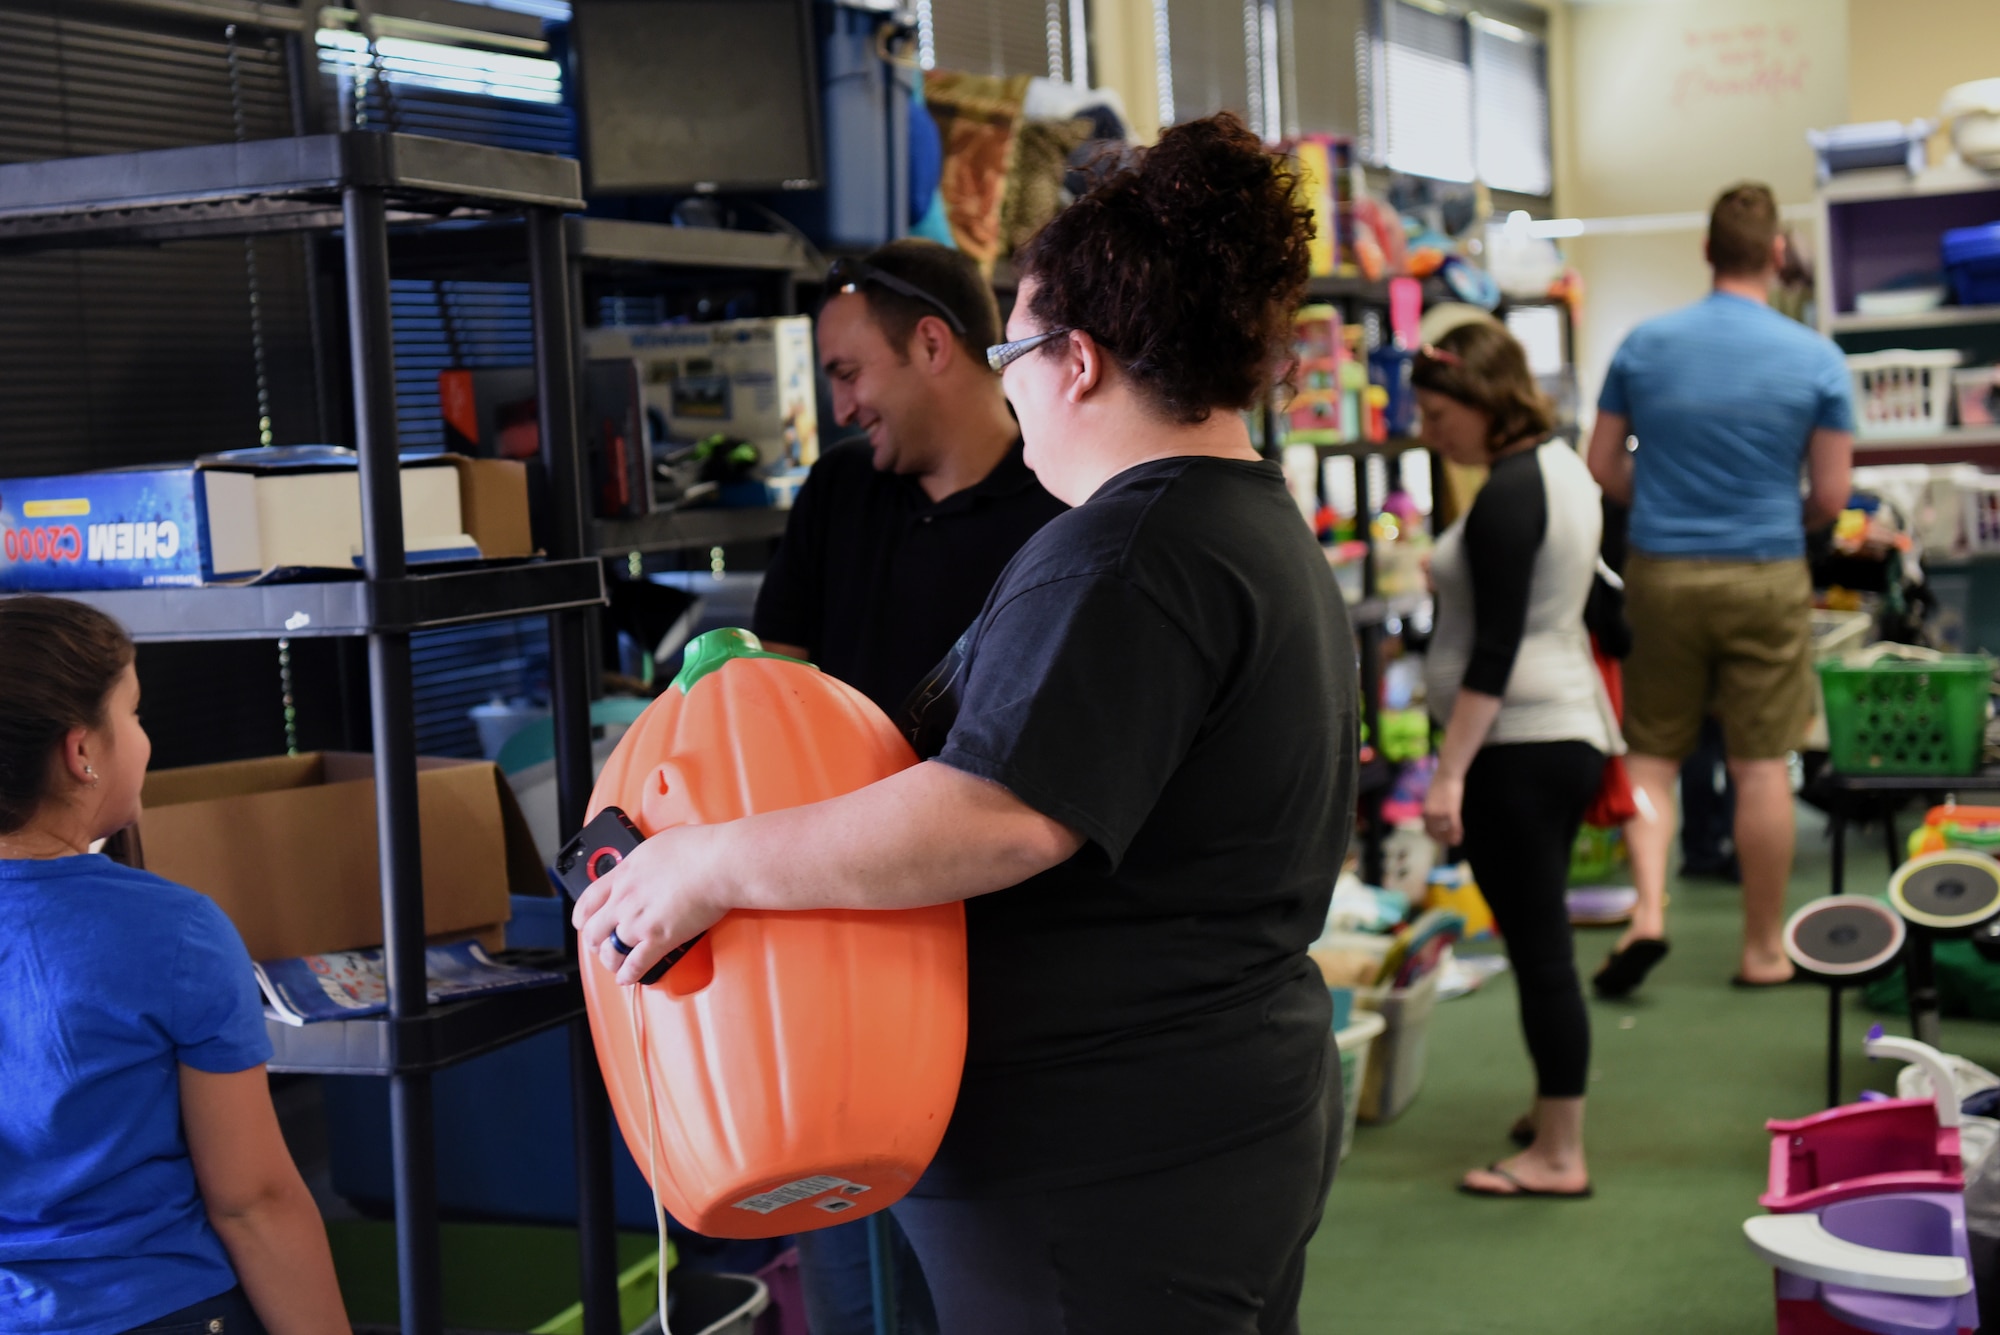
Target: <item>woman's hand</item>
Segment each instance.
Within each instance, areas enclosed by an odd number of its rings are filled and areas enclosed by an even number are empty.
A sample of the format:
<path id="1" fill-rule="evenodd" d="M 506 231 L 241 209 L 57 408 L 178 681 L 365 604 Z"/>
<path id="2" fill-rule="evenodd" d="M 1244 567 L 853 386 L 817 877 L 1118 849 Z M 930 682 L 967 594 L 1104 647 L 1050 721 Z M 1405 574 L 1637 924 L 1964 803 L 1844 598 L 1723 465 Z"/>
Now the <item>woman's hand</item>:
<path id="1" fill-rule="evenodd" d="M 1461 816 L 1464 788 L 1464 777 L 1439 769 L 1429 785 L 1422 808 L 1426 832 L 1447 849 L 1462 843 L 1463 833 Z"/>
<path id="2" fill-rule="evenodd" d="M 592 884 L 576 903 L 571 919 L 579 934 L 579 952 L 595 954 L 621 985 L 636 984 L 668 952 L 712 927 L 731 908 L 723 877 L 712 873 L 717 827 L 677 827 L 649 837 L 618 866 Z M 622 954 L 613 942 L 614 933 L 631 951 Z"/>

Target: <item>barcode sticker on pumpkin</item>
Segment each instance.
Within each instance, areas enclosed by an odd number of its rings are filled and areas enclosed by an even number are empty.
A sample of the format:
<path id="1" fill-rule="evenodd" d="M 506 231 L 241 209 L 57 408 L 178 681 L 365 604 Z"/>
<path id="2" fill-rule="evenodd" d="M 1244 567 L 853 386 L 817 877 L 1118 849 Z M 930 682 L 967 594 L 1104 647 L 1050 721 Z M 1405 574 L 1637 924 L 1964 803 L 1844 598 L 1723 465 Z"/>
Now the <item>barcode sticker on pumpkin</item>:
<path id="1" fill-rule="evenodd" d="M 821 1175 L 798 1180 L 734 1203 L 735 1208 L 766 1214 L 839 1188 L 844 1195 L 857 1195 L 869 1188 L 834 1176 Z"/>

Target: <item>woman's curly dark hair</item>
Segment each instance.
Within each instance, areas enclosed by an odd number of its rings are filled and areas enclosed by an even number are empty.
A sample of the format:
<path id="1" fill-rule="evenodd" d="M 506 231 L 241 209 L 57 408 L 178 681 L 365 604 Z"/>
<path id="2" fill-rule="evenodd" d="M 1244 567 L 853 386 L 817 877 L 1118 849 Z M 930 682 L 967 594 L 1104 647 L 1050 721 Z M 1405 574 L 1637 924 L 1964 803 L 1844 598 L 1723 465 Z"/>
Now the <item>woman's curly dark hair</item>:
<path id="1" fill-rule="evenodd" d="M 1022 275 L 1037 282 L 1029 308 L 1044 327 L 1082 329 L 1103 345 L 1166 418 L 1185 424 L 1201 423 L 1216 409 L 1242 410 L 1261 402 L 1287 356 L 1292 317 L 1307 283 L 1313 219 L 1297 197 L 1298 172 L 1228 112 L 1167 129 L 1157 144 L 1134 155 L 1043 228 L 1015 259 Z"/>

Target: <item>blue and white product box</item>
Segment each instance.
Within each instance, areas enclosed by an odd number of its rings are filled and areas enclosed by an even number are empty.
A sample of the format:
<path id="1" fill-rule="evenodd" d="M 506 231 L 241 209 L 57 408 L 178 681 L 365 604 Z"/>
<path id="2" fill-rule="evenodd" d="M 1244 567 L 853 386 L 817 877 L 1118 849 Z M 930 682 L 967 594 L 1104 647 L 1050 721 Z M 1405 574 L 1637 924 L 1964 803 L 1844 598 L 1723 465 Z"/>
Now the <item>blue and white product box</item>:
<path id="1" fill-rule="evenodd" d="M 217 570 L 206 535 L 207 478 L 195 467 L 106 471 L 87 475 L 16 479 L 0 483 L 0 588 L 53 591 L 127 587 L 193 586 L 255 571 Z"/>
<path id="2" fill-rule="evenodd" d="M 811 320 L 804 315 L 705 323 L 600 328 L 585 331 L 586 346 L 591 359 L 631 359 L 639 364 L 642 397 L 649 414 L 663 416 L 671 439 L 692 442 L 720 433 L 757 444 L 764 463 L 776 462 L 796 445 L 796 462 L 811 464 L 818 456 L 816 369 Z"/>
<path id="3" fill-rule="evenodd" d="M 358 473 L 351 467 L 244 469 L 189 464 L 0 481 L 0 590 L 45 591 L 189 586 L 248 581 L 277 569 L 354 569 L 361 551 Z M 463 531 L 457 469 L 423 462 L 402 468 L 406 541 L 412 560 L 478 558 L 480 549 Z"/>

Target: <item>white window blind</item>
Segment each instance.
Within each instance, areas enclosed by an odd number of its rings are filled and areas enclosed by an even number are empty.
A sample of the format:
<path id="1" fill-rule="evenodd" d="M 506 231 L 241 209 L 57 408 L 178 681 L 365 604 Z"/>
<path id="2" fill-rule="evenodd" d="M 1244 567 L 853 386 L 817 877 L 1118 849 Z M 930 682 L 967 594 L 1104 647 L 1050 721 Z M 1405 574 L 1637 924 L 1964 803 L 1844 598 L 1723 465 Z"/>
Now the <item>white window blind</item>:
<path id="1" fill-rule="evenodd" d="M 1545 44 L 1537 34 L 1482 14 L 1448 10 L 1429 0 L 1381 0 L 1379 27 L 1363 72 L 1370 89 L 1365 99 L 1369 156 L 1378 166 L 1453 183 L 1481 179 L 1491 187 L 1541 196 L 1552 190 Z"/>
<path id="2" fill-rule="evenodd" d="M 1464 20 L 1399 0 L 1384 0 L 1379 76 L 1378 154 L 1384 166 L 1399 171 L 1446 181 L 1471 181 L 1475 175 L 1475 158 L 1472 127 L 1473 95 L 1467 26 Z"/>
<path id="3" fill-rule="evenodd" d="M 1533 195 L 1549 195 L 1552 183 L 1545 49 L 1541 40 L 1518 28 L 1476 15 L 1469 22 L 1475 110 L 1475 135 L 1479 176 L 1491 187 Z"/>
<path id="4" fill-rule="evenodd" d="M 917 0 L 919 58 L 924 67 L 1000 76 L 1024 74 L 1068 81 L 1076 74 L 1088 81 L 1088 32 L 1083 22 L 1083 6 L 1070 0 Z"/>
<path id="5" fill-rule="evenodd" d="M 1263 87 L 1257 42 L 1261 39 L 1261 20 L 1254 0 L 1156 0 L 1156 27 L 1164 28 L 1168 41 L 1161 43 L 1163 62 L 1170 69 L 1169 93 L 1161 95 L 1162 124 L 1201 118 L 1227 109 L 1251 121 L 1255 111 L 1261 118 Z"/>
<path id="6" fill-rule="evenodd" d="M 553 60 L 391 37 L 377 38 L 372 45 L 362 33 L 322 28 L 315 34 L 323 65 L 348 79 L 364 82 L 378 78 L 387 82 L 456 93 L 557 106 L 562 104 L 561 66 Z"/>

